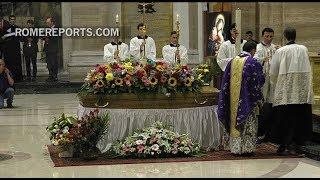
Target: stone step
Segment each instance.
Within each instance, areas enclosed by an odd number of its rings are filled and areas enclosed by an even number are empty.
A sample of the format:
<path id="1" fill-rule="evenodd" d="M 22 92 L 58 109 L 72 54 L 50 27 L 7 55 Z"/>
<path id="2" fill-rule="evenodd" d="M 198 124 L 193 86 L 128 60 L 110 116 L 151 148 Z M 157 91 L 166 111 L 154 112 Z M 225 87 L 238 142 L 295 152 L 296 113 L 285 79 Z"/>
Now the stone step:
<path id="1" fill-rule="evenodd" d="M 19 82 L 15 84 L 15 90 L 16 88 L 15 94 L 58 94 L 73 93 L 77 93 L 81 87 L 83 83 L 84 82 L 72 82 L 64 80 L 59 79 L 59 81 L 57 82 L 47 82 L 46 83 L 44 79 L 37 79 L 37 81 L 33 82 L 29 82 L 23 81 L 25 82 Z"/>

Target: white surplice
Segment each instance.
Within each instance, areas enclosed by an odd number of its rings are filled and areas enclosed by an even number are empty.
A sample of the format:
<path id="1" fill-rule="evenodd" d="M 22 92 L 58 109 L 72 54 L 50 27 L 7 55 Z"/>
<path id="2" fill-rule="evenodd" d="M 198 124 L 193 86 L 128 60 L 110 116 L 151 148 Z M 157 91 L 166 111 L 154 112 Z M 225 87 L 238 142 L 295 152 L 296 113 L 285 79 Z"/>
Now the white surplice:
<path id="1" fill-rule="evenodd" d="M 218 51 L 217 58 L 217 62 L 222 71 L 225 71 L 225 69 L 228 63 L 232 58 L 236 57 L 236 49 L 235 44 L 232 44 L 230 40 L 223 42 L 220 47 Z M 241 50 L 242 52 L 243 45 L 248 41 L 244 40 L 243 41 L 240 46 L 241 46 Z"/>
<path id="2" fill-rule="evenodd" d="M 139 36 L 136 36 L 130 40 L 130 55 L 136 60 L 140 60 L 142 56 L 143 58 L 144 52 L 142 51 L 140 51 L 140 45 L 143 43 L 144 39 Z M 155 42 L 152 37 L 146 36 L 148 37 L 144 40 L 146 41 L 145 48 L 145 56 L 147 59 L 156 60 L 156 47 Z"/>
<path id="3" fill-rule="evenodd" d="M 313 89 L 312 76 L 312 72 L 309 59 L 308 51 L 306 47 L 302 45 L 294 44 L 289 44 L 278 49 L 273 56 L 270 62 L 270 81 L 272 90 L 273 102 L 272 100 L 273 106 L 285 105 L 290 104 L 314 104 Z"/>
<path id="4" fill-rule="evenodd" d="M 104 57 L 103 57 L 108 63 L 116 61 L 114 54 L 117 49 L 117 47 L 116 43 L 112 43 L 114 42 L 110 43 L 109 43 L 104 46 Z M 127 44 L 123 43 L 119 44 L 121 45 L 118 45 L 119 53 L 119 57 L 121 61 L 123 61 L 129 58 L 129 49 Z"/>
<path id="5" fill-rule="evenodd" d="M 175 58 L 175 54 L 177 50 L 177 47 L 175 45 L 171 44 L 167 45 L 165 45 L 162 49 L 163 60 L 168 62 L 172 64 L 177 63 L 177 59 Z M 188 58 L 187 49 L 182 45 L 179 46 L 180 64 L 185 65 L 188 63 Z"/>
<path id="6" fill-rule="evenodd" d="M 270 68 L 270 62 L 264 62 L 264 58 L 268 56 L 270 56 L 269 61 L 270 61 L 272 57 L 276 50 L 276 45 L 275 45 L 271 43 L 269 46 L 263 43 L 258 43 L 257 46 L 256 52 L 254 56 L 254 58 L 258 60 L 263 66 L 263 71 L 265 78 L 265 82 L 263 88 L 263 93 L 265 102 L 270 103 L 272 102 L 272 100 L 270 96 L 271 89 L 270 82 L 269 70 Z"/>

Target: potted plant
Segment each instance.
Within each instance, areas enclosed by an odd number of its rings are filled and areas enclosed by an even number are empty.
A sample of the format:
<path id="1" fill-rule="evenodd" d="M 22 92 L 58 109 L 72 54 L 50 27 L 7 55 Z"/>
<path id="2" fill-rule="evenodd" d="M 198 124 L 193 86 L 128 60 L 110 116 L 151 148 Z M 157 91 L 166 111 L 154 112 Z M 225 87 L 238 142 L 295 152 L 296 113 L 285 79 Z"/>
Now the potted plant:
<path id="1" fill-rule="evenodd" d="M 109 116 L 108 114 L 100 116 L 98 115 L 99 113 L 99 109 L 95 109 L 92 111 L 87 115 L 86 115 L 79 120 L 77 122 L 74 126 L 74 134 L 73 139 L 75 148 L 83 159 L 88 160 L 96 159 L 99 155 L 100 154 L 100 150 L 96 147 L 97 144 L 105 133 L 107 133 L 107 130 L 109 126 Z"/>
<path id="2" fill-rule="evenodd" d="M 46 129 L 50 134 L 50 139 L 53 145 L 58 146 L 59 150 L 59 157 L 72 157 L 73 155 L 74 149 L 73 145 L 74 141 L 73 140 L 73 136 L 70 132 L 70 130 L 76 122 L 78 120 L 73 116 L 67 116 L 63 113 L 59 118 L 54 117 L 54 122 L 50 125 L 46 127 Z"/>

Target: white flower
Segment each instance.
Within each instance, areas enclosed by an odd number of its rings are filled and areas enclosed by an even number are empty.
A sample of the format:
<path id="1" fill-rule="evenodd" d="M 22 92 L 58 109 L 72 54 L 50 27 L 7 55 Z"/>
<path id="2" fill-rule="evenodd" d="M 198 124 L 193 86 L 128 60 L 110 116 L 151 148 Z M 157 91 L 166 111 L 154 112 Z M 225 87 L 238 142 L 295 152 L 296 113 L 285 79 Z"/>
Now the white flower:
<path id="1" fill-rule="evenodd" d="M 136 143 L 136 145 L 140 145 L 144 143 L 143 142 L 142 140 L 137 140 Z"/>
<path id="2" fill-rule="evenodd" d="M 155 128 L 151 128 L 150 131 L 151 134 L 155 134 L 157 131 L 157 129 Z"/>
<path id="3" fill-rule="evenodd" d="M 54 126 L 57 130 L 59 126 L 57 125 Z"/>
<path id="4" fill-rule="evenodd" d="M 56 141 L 51 142 L 53 143 L 53 145 L 57 146 L 58 144 L 58 142 Z"/>
<path id="5" fill-rule="evenodd" d="M 91 73 L 87 73 L 87 77 L 86 75 L 85 81 L 90 81 L 91 77 L 92 77 Z"/>
<path id="6" fill-rule="evenodd" d="M 158 151 L 159 149 L 159 145 L 157 144 L 153 144 L 151 147 L 152 150 L 154 151 Z"/>
<path id="7" fill-rule="evenodd" d="M 184 153 L 189 154 L 191 151 L 189 147 L 185 147 L 184 149 Z"/>
<path id="8" fill-rule="evenodd" d="M 63 129 L 62 133 L 63 131 L 63 135 L 64 134 L 68 133 L 68 129 Z"/>
<path id="9" fill-rule="evenodd" d="M 142 140 L 147 140 L 150 136 L 146 133 L 142 133 L 137 135 L 139 136 L 137 137 L 142 137 L 144 139 Z"/>
<path id="10" fill-rule="evenodd" d="M 154 152 L 151 152 L 151 155 L 154 155 Z"/>
<path id="11" fill-rule="evenodd" d="M 53 129 L 52 132 L 55 133 L 58 131 L 55 129 Z"/>

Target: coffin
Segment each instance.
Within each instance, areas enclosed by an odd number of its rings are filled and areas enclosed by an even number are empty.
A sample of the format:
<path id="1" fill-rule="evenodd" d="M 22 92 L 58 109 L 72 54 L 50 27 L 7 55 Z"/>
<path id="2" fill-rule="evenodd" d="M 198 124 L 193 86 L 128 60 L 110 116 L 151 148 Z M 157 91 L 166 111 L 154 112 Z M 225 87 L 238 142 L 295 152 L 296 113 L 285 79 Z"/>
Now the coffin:
<path id="1" fill-rule="evenodd" d="M 130 93 L 126 93 L 111 95 L 78 95 L 80 103 L 83 107 L 97 108 L 120 109 L 172 109 L 183 108 L 200 107 L 217 105 L 218 100 L 218 96 L 219 90 L 213 87 L 208 86 L 204 86 L 202 89 L 200 94 L 190 93 L 184 93 L 186 94 L 179 93 L 171 96 L 167 96 L 159 94 L 154 94 L 138 95 Z"/>

